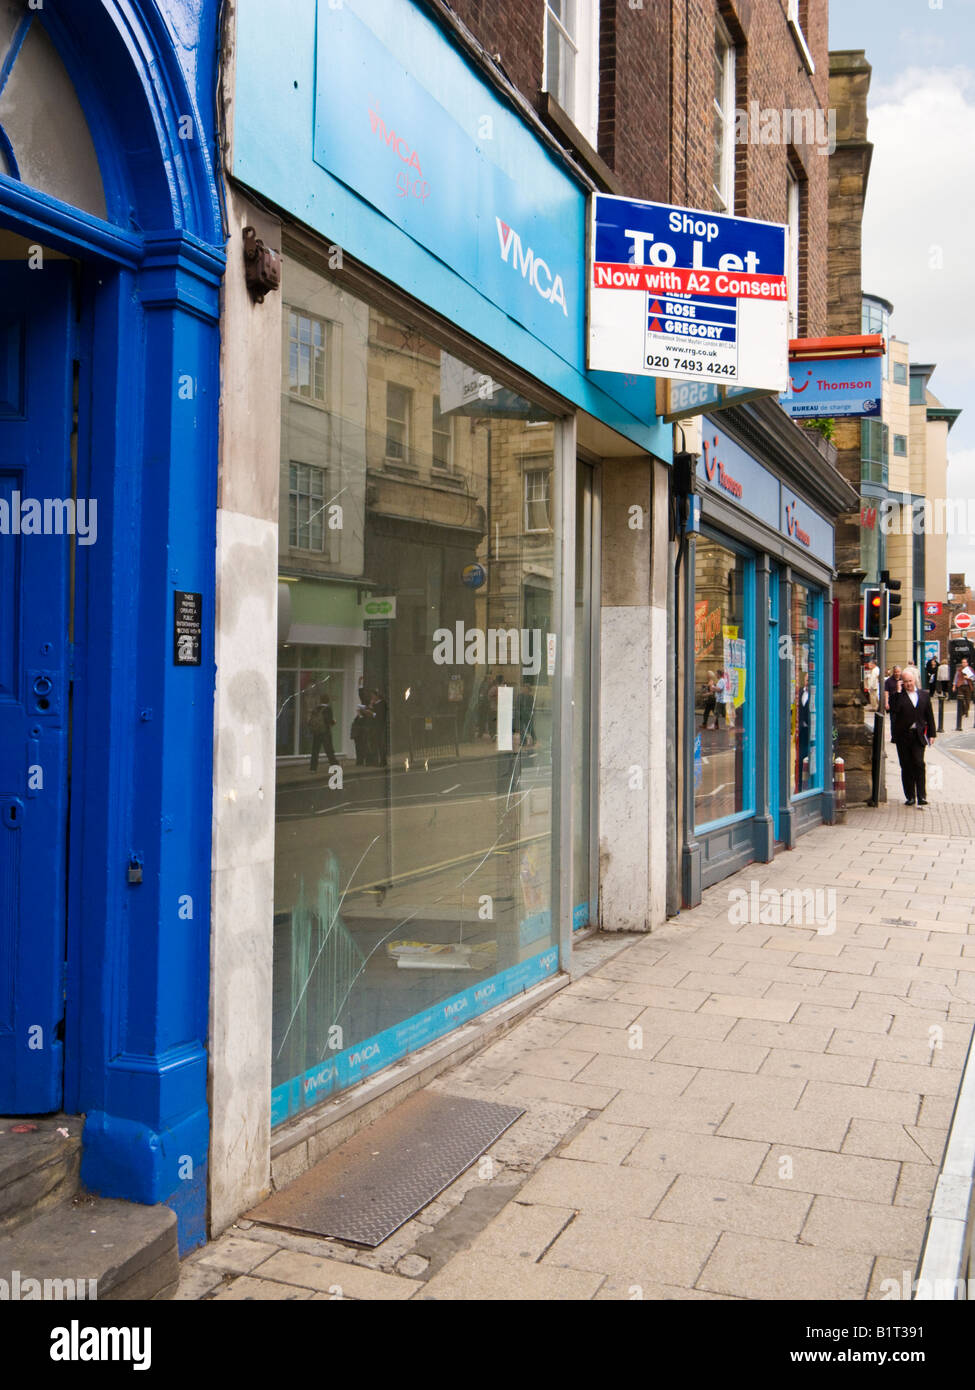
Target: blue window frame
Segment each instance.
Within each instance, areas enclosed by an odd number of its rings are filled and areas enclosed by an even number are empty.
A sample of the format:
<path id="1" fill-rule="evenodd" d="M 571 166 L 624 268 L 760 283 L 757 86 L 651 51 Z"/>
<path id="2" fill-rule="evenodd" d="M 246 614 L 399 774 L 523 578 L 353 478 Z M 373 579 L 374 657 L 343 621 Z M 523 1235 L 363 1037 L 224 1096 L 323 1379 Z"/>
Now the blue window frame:
<path id="1" fill-rule="evenodd" d="M 704 832 L 755 814 L 755 554 L 718 534 L 704 530 L 696 545 L 693 601 L 695 617 L 694 667 L 695 711 L 694 748 L 694 806 L 696 830 Z"/>

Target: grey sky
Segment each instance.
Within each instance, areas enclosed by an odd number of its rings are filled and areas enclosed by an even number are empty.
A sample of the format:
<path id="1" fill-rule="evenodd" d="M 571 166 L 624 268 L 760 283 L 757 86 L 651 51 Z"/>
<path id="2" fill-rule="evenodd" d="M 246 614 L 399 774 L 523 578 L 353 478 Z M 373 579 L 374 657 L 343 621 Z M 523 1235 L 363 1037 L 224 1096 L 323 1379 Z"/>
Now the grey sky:
<path id="1" fill-rule="evenodd" d="M 863 48 L 872 67 L 868 134 L 874 148 L 864 220 L 863 288 L 893 301 L 892 333 L 910 343 L 911 361 L 938 363 L 930 388 L 945 405 L 964 410 L 949 436 L 949 490 L 953 496 L 975 496 L 975 263 L 970 244 L 975 216 L 975 0 L 833 0 L 830 6 L 830 49 Z M 949 569 L 961 569 L 975 582 L 975 536 L 949 537 Z"/>

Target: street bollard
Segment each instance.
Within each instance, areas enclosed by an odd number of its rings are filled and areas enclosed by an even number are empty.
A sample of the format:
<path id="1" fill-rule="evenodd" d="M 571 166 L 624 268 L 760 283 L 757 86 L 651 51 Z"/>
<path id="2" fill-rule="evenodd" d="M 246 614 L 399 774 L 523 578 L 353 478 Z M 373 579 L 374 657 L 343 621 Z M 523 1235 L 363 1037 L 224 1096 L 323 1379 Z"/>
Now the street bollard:
<path id="1" fill-rule="evenodd" d="M 938 698 L 939 707 L 937 729 L 939 733 L 943 732 L 944 706 L 944 696 L 942 692 Z"/>
<path id="2" fill-rule="evenodd" d="M 833 780 L 835 817 L 836 822 L 844 821 L 846 812 L 846 795 L 845 762 L 842 757 L 838 756 L 834 758 L 834 776 Z"/>
<path id="3" fill-rule="evenodd" d="M 956 731 L 962 730 L 963 725 L 963 710 L 964 706 L 962 700 L 959 696 L 956 700 Z"/>

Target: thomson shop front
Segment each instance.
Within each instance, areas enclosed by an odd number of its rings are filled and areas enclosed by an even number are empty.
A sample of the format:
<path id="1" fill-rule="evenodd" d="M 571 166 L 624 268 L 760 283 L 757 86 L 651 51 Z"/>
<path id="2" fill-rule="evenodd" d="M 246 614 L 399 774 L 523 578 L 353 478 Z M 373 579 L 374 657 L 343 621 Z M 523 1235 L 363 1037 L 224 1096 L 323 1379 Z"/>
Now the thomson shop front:
<path id="1" fill-rule="evenodd" d="M 833 634 L 831 592 L 835 517 L 850 506 L 852 491 L 806 432 L 793 425 L 775 402 L 762 401 L 704 419 L 696 485 L 701 498 L 701 532 L 687 540 L 682 598 L 684 655 L 682 823 L 682 894 L 686 906 L 700 901 L 701 890 L 753 861 L 767 861 L 812 826 L 832 819 L 832 708 Z"/>

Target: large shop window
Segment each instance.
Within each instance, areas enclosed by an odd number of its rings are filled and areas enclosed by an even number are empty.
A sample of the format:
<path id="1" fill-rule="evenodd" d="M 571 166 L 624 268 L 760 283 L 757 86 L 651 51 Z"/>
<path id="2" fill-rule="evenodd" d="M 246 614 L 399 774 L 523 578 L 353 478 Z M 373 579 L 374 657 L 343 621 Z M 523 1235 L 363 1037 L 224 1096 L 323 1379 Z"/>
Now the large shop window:
<path id="1" fill-rule="evenodd" d="M 696 543 L 694 608 L 695 614 L 694 678 L 695 682 L 694 783 L 695 824 L 698 829 L 753 811 L 754 796 L 753 743 L 754 718 L 753 679 L 753 619 L 754 561 L 703 535 Z"/>
<path id="2" fill-rule="evenodd" d="M 539 407 L 463 363 L 411 323 L 370 307 L 303 262 L 285 258 L 282 417 L 273 1012 L 273 1123 L 357 1082 L 555 970 L 557 929 L 552 912 L 552 688 L 560 642 L 554 598 L 558 528 L 549 500 L 557 494 L 556 422 Z"/>
<path id="3" fill-rule="evenodd" d="M 792 647 L 790 714 L 790 786 L 793 797 L 823 788 L 822 720 L 821 715 L 822 688 L 822 631 L 823 601 L 822 592 L 795 581 L 792 587 L 791 635 Z"/>

